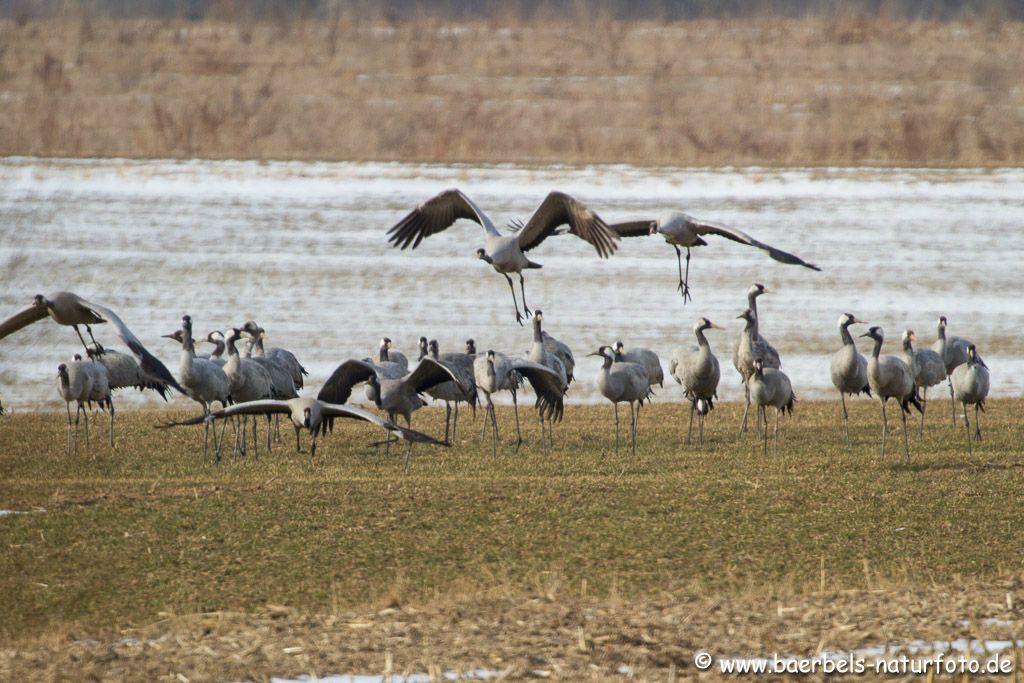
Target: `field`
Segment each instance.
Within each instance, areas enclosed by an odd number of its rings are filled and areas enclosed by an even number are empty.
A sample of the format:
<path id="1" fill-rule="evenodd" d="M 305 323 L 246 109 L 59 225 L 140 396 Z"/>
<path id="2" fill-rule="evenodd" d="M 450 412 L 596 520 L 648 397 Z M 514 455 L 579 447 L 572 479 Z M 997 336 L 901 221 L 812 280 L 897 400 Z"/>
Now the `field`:
<path id="1" fill-rule="evenodd" d="M 423 15 L 414 21 L 371 19 L 343 11 L 328 20 L 112 21 L 74 10 L 53 21 L 0 22 L 0 154 L 85 157 L 365 160 L 417 162 L 628 163 L 639 165 L 761 165 L 1012 166 L 1024 161 L 1024 97 L 1017 66 L 1024 61 L 1024 24 L 1009 21 L 909 22 L 840 15 L 833 19 L 666 22 L 617 22 L 579 2 L 580 17 L 526 22 L 499 16 L 492 21 L 453 23 Z"/>
<path id="2" fill-rule="evenodd" d="M 854 401 L 852 447 L 843 446 L 835 402 L 800 402 L 795 417 L 784 419 L 778 455 L 763 456 L 757 436 L 736 434 L 740 404 L 724 403 L 712 414 L 705 449 L 686 448 L 682 406 L 659 402 L 643 412 L 638 455 L 612 449 L 611 406 L 569 406 L 549 458 L 538 448 L 536 423 L 524 410 L 524 447 L 511 449 L 512 411 L 501 408 L 502 443 L 496 463 L 466 415 L 456 446 L 445 450 L 418 448 L 407 476 L 395 451 L 387 458 L 369 444 L 380 436 L 368 427 L 345 425 L 324 440 L 315 462 L 293 452 L 290 428 L 271 455 L 202 466 L 194 430 L 157 431 L 152 425 L 179 413 L 135 410 L 118 416 L 118 448 L 112 453 L 102 440 L 104 419 L 94 422 L 90 453 L 65 458 L 63 413 L 15 413 L 0 422 L 0 501 L 23 514 L 0 517 L 0 679 L 263 680 L 272 675 L 493 670 L 518 677 L 550 675 L 562 680 L 614 678 L 623 666 L 644 681 L 694 674 L 691 656 L 700 649 L 737 655 L 804 654 L 929 639 L 1019 638 L 1024 626 L 1021 574 L 1024 539 L 1017 502 L 1024 478 L 1019 399 L 995 399 L 982 419 L 985 439 L 968 458 L 963 432 L 952 426 L 940 391 L 923 438 L 911 430 L 911 463 L 901 463 L 898 436 L 885 462 L 879 460 L 877 403 Z M 442 430 L 443 411 L 430 407 L 417 414 L 414 425 L 433 434 Z"/>

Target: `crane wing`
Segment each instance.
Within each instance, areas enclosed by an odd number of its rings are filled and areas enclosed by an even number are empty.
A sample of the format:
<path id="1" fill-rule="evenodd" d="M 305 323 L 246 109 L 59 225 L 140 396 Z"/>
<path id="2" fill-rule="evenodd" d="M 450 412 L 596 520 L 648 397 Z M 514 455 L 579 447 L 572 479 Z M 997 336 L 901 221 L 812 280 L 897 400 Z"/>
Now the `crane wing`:
<path id="1" fill-rule="evenodd" d="M 428 443 L 436 445 L 448 445 L 427 435 L 417 431 L 400 427 L 396 424 L 371 412 L 355 407 L 322 402 L 321 406 L 323 417 L 359 419 L 375 424 L 397 435 L 404 440 L 415 443 Z"/>
<path id="2" fill-rule="evenodd" d="M 561 383 L 561 377 L 548 367 L 522 359 L 516 359 L 512 361 L 512 369 L 528 380 L 537 395 L 535 406 L 542 418 L 560 421 L 562 417 L 564 408 L 564 393 Z"/>
<path id="3" fill-rule="evenodd" d="M 550 193 L 519 232 L 518 241 L 520 249 L 525 252 L 537 246 L 561 226 L 569 224 L 569 232 L 592 244 L 602 258 L 606 258 L 616 252 L 618 236 L 598 215 L 578 200 L 565 193 L 555 191 Z"/>
<path id="4" fill-rule="evenodd" d="M 183 420 L 172 421 L 159 424 L 157 428 L 165 428 L 201 424 L 205 421 L 220 419 L 236 415 L 279 414 L 291 414 L 291 407 L 287 401 L 265 399 L 235 404 L 223 409 L 211 412 L 207 415 L 200 415 Z"/>
<path id="5" fill-rule="evenodd" d="M 611 224 L 609 228 L 621 237 L 632 237 L 647 236 L 651 234 L 651 226 L 655 222 L 651 220 L 634 221 Z"/>
<path id="6" fill-rule="evenodd" d="M 428 356 L 422 359 L 416 369 L 406 377 L 404 381 L 411 384 L 417 393 L 420 393 L 445 382 L 451 381 L 455 383 L 459 390 L 465 392 L 466 388 L 453 371 L 446 363 L 432 359 Z"/>
<path id="7" fill-rule="evenodd" d="M 748 234 L 739 230 L 720 224 L 688 218 L 695 232 L 702 235 L 711 234 L 718 235 L 739 243 L 749 245 L 766 251 L 771 258 L 782 263 L 794 265 L 800 265 L 816 271 L 822 270 L 817 266 L 807 262 L 792 254 L 781 250 L 759 241 Z"/>
<path id="8" fill-rule="evenodd" d="M 187 395 L 164 364 L 149 352 L 118 316 L 109 308 L 82 300 L 82 304 L 87 306 L 100 314 L 116 328 L 119 337 L 135 356 L 141 368 L 146 375 L 166 385 L 174 388 L 182 394 Z"/>
<path id="9" fill-rule="evenodd" d="M 387 231 L 388 241 L 393 246 L 405 249 L 410 246 L 415 249 L 423 239 L 446 229 L 461 218 L 471 220 L 479 224 L 491 235 L 501 236 L 492 221 L 460 190 L 453 188 L 444 191 L 419 205 Z"/>
<path id="10" fill-rule="evenodd" d="M 334 404 L 345 404 L 351 395 L 352 387 L 373 377 L 376 373 L 375 367 L 372 363 L 355 359 L 348 359 L 335 369 L 318 394 L 317 399 L 324 402 Z"/>
<path id="11" fill-rule="evenodd" d="M 33 304 L 27 308 L 22 310 L 3 321 L 0 325 L 0 340 L 32 323 L 47 317 L 48 313 L 46 306 Z"/>

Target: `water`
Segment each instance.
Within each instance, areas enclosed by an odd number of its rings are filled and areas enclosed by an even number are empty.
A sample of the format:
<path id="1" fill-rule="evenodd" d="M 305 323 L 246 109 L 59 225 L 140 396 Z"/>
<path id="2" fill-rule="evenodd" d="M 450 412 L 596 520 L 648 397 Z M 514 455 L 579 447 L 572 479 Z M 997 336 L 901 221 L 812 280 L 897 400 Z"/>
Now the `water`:
<path id="1" fill-rule="evenodd" d="M 616 256 L 603 262 L 590 246 L 570 236 L 551 238 L 529 254 L 545 268 L 527 275 L 527 301 L 545 313 L 545 329 L 573 346 L 579 361 L 571 402 L 599 401 L 593 380 L 600 363 L 584 354 L 618 339 L 661 352 L 665 364 L 671 348 L 692 343 L 693 322 L 702 315 L 729 329 L 708 335 L 724 369 L 720 397 L 734 401 L 743 391 L 730 362 L 749 283 L 760 280 L 777 293 L 760 299 L 762 333 L 778 348 L 799 398 L 832 397 L 827 361 L 839 344 L 835 320 L 847 310 L 886 329 L 886 352 L 897 353 L 899 332 L 911 327 L 925 345 L 934 340 L 937 315 L 949 316 L 950 333 L 971 338 L 992 369 L 992 396 L 1016 396 L 1024 392 L 1024 365 L 1017 333 L 1024 325 L 1024 308 L 1018 301 L 1019 270 L 1024 262 L 1024 170 L 735 169 L 649 169 L 621 166 L 583 168 L 382 164 L 0 159 L 0 317 L 27 307 L 34 294 L 66 289 L 114 309 L 153 352 L 176 371 L 179 348 L 159 335 L 174 331 L 186 311 L 201 334 L 256 319 L 267 331 L 269 345 L 292 348 L 311 373 L 306 393 L 313 393 L 341 360 L 371 355 L 385 334 L 413 359 L 419 335 L 439 339 L 442 350 L 461 350 L 465 338 L 476 338 L 478 348 L 523 353 L 531 345 L 531 330 L 515 324 L 507 282 L 473 255 L 482 242 L 480 228 L 467 221 L 428 239 L 415 251 L 399 251 L 386 244 L 384 232 L 415 205 L 447 187 L 461 187 L 499 223 L 528 216 L 550 189 L 576 194 L 609 221 L 646 218 L 672 207 L 734 226 L 822 266 L 822 273 L 776 263 L 757 250 L 710 236 L 709 246 L 694 250 L 690 278 L 694 300 L 684 306 L 676 290 L 675 251 L 656 237 L 624 239 Z M 81 349 L 73 332 L 45 321 L 0 341 L 0 396 L 14 410 L 62 407 L 55 388 L 56 366 Z M 161 405 L 159 398 L 126 390 L 121 405 Z M 673 383 L 658 391 L 658 400 L 681 401 L 681 389 Z M 113 348 L 123 348 L 110 331 L 97 326 L 97 339 Z"/>

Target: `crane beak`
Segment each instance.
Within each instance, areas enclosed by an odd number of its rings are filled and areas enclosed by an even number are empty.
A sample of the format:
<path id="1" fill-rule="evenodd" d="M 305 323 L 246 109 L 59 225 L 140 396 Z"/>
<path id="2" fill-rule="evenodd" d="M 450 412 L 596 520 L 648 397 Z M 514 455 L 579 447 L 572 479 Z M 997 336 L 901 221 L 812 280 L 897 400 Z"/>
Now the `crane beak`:
<path id="1" fill-rule="evenodd" d="M 865 337 L 871 337 L 871 334 L 869 333 L 863 333 L 865 334 L 857 335 L 862 338 Z"/>
<path id="2" fill-rule="evenodd" d="M 727 329 L 722 326 L 712 323 L 711 323 L 709 327 L 709 329 L 715 329 L 722 330 Z"/>
<path id="3" fill-rule="evenodd" d="M 867 321 L 866 321 L 859 319 L 855 318 L 852 322 L 851 324 L 871 324 Z"/>

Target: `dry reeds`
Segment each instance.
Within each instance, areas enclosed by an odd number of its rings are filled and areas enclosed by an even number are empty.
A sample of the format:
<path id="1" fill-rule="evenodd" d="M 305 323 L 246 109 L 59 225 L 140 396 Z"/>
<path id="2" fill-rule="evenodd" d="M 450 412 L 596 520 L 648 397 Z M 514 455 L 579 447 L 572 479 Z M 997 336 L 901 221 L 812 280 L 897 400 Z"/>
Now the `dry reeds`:
<path id="1" fill-rule="evenodd" d="M 5 115 L 0 120 L 0 155 L 327 159 L 549 163 L 621 162 L 648 165 L 819 165 L 1000 166 L 1024 162 L 1024 92 L 1016 66 L 1024 62 L 1024 26 L 1014 22 L 901 22 L 860 17 L 792 20 L 761 19 L 667 23 L 616 21 L 597 13 L 574 22 L 508 19 L 451 23 L 426 15 L 414 21 L 369 20 L 337 7 L 325 18 L 280 17 L 274 20 L 118 21 L 84 15 L 55 21 L 0 22 L 0 89 Z"/>

